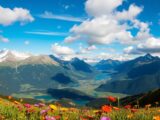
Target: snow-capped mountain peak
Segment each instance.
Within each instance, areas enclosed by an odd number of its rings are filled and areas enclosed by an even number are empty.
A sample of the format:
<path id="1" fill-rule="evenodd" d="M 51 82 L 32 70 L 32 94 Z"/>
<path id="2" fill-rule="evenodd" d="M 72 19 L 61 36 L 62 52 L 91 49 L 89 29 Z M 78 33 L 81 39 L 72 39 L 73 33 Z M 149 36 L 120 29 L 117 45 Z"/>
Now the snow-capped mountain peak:
<path id="1" fill-rule="evenodd" d="M 1 50 L 0 53 L 0 62 L 8 61 L 12 62 L 10 61 L 18 61 L 23 60 L 31 56 L 31 54 L 18 52 L 13 50 L 12 52 L 12 50 L 8 50 L 4 49 L 5 50 Z"/>

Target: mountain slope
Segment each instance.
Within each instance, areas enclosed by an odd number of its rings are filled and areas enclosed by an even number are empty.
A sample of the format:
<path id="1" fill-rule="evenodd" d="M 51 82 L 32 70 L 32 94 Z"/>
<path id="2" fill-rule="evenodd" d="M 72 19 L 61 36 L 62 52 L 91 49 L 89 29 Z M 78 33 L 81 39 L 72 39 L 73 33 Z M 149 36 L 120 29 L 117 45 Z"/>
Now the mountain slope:
<path id="1" fill-rule="evenodd" d="M 154 57 L 149 54 L 146 55 L 124 63 L 120 65 L 117 69 L 119 72 L 113 76 L 111 81 L 101 85 L 95 90 L 100 91 L 105 91 L 119 93 L 132 94 L 130 95 L 137 94 L 147 92 L 147 91 L 155 89 L 160 88 L 160 60 L 158 57 Z"/>

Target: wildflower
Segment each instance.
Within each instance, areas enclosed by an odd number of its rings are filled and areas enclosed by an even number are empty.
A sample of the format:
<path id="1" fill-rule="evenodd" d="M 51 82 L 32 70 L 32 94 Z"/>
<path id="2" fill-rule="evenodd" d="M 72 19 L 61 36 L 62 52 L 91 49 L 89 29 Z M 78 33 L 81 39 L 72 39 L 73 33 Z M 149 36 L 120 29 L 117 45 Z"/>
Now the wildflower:
<path id="1" fill-rule="evenodd" d="M 39 107 L 39 104 L 34 104 L 35 107 Z"/>
<path id="2" fill-rule="evenodd" d="M 117 100 L 115 97 L 109 96 L 107 98 L 109 102 L 116 102 Z"/>
<path id="3" fill-rule="evenodd" d="M 31 108 L 31 105 L 29 104 L 25 104 L 23 105 L 27 108 Z"/>
<path id="4" fill-rule="evenodd" d="M 113 109 L 117 111 L 121 109 L 117 107 L 113 107 Z"/>
<path id="5" fill-rule="evenodd" d="M 47 116 L 46 115 L 45 120 L 57 120 L 55 118 L 50 116 Z"/>
<path id="6" fill-rule="evenodd" d="M 8 96 L 8 99 L 11 100 L 12 98 L 12 96 Z"/>
<path id="7" fill-rule="evenodd" d="M 42 115 L 48 112 L 48 110 L 41 110 L 40 113 Z"/>
<path id="8" fill-rule="evenodd" d="M 160 120 L 160 116 L 155 116 L 154 115 L 153 120 Z"/>
<path id="9" fill-rule="evenodd" d="M 39 103 L 39 105 L 38 103 L 39 107 L 43 107 L 47 106 L 43 103 Z"/>
<path id="10" fill-rule="evenodd" d="M 110 106 L 104 105 L 105 106 L 101 106 L 103 107 L 101 108 L 103 112 L 107 112 L 107 113 L 112 111 L 112 108 Z"/>
<path id="11" fill-rule="evenodd" d="M 148 110 L 151 106 L 151 104 L 147 104 L 149 105 L 145 105 L 145 109 Z"/>
<path id="12" fill-rule="evenodd" d="M 49 107 L 53 110 L 57 110 L 57 107 L 54 105 L 49 105 Z"/>
<path id="13" fill-rule="evenodd" d="M 68 108 L 63 108 L 65 107 L 59 109 L 62 111 L 68 111 Z"/>
<path id="14" fill-rule="evenodd" d="M 99 120 L 112 120 L 108 117 L 101 117 L 101 119 Z"/>
<path id="15" fill-rule="evenodd" d="M 131 105 L 127 105 L 123 107 L 126 109 L 131 109 Z"/>
<path id="16" fill-rule="evenodd" d="M 20 102 L 23 102 L 23 99 L 21 97 Z"/>
<path id="17" fill-rule="evenodd" d="M 58 120 L 62 117 L 58 115 L 59 116 L 54 116 L 55 119 Z"/>
<path id="18" fill-rule="evenodd" d="M 133 118 L 133 114 L 131 114 L 127 115 L 128 120 L 129 119 L 132 119 Z"/>
<path id="19" fill-rule="evenodd" d="M 17 101 L 14 101 L 15 104 L 21 104 Z"/>
<path id="20" fill-rule="evenodd" d="M 138 111 L 137 109 L 131 109 L 131 112 L 134 113 Z"/>

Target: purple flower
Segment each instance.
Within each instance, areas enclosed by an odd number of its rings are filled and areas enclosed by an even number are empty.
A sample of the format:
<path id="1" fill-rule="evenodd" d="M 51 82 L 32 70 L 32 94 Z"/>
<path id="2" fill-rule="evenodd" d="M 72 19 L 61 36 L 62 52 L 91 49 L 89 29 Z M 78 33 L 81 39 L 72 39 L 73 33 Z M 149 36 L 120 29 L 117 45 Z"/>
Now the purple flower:
<path id="1" fill-rule="evenodd" d="M 35 107 L 39 107 L 39 104 L 34 104 Z"/>
<path id="2" fill-rule="evenodd" d="M 46 106 L 44 103 L 39 103 L 39 107 L 43 107 Z"/>
<path id="3" fill-rule="evenodd" d="M 46 115 L 45 120 L 57 120 L 55 118 L 50 116 L 47 116 Z"/>
<path id="4" fill-rule="evenodd" d="M 101 117 L 101 119 L 99 120 L 112 120 L 108 117 Z"/>
<path id="5" fill-rule="evenodd" d="M 41 109 L 40 114 L 44 114 L 48 112 L 48 110 L 42 110 Z"/>

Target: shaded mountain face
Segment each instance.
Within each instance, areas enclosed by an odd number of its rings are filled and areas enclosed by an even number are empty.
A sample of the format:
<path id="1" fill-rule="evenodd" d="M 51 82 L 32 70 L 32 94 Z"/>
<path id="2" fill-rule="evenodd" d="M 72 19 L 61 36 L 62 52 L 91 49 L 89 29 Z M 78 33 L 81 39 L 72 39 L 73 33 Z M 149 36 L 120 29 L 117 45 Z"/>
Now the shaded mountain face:
<path id="1" fill-rule="evenodd" d="M 132 106 L 137 105 L 137 100 L 138 102 L 140 107 L 145 107 L 145 105 L 151 104 L 152 107 L 157 107 L 157 105 L 154 103 L 159 101 L 160 91 L 160 89 L 155 89 L 157 90 L 154 90 L 144 93 L 131 96 L 128 96 L 120 99 L 120 104 L 121 106 L 130 105 Z M 105 98 L 97 98 L 93 100 L 88 102 L 86 105 L 87 106 L 94 108 L 99 108 L 97 109 L 101 108 L 101 106 L 108 104 L 108 105 L 110 104 L 108 100 Z M 159 103 L 158 105 L 159 107 L 160 106 Z M 117 103 L 114 104 L 117 105 Z"/>
<path id="2" fill-rule="evenodd" d="M 62 98 L 66 98 L 74 100 L 84 100 L 89 101 L 87 100 L 92 100 L 95 98 L 93 97 L 88 95 L 78 90 L 72 89 L 66 88 L 68 89 L 48 89 L 47 92 L 54 98 L 61 99 Z"/>
<path id="3" fill-rule="evenodd" d="M 100 91 L 105 91 L 117 93 L 121 93 L 133 95 L 136 94 L 147 92 L 147 91 L 155 89 L 160 88 L 160 60 L 158 57 L 154 57 L 149 54 L 146 55 L 124 63 L 120 65 L 119 66 L 117 69 L 119 72 L 113 76 L 111 81 L 101 85 L 95 90 Z"/>
<path id="4" fill-rule="evenodd" d="M 56 75 L 52 77 L 52 79 L 62 84 L 66 84 L 73 83 L 73 79 L 72 81 L 71 78 L 67 76 L 62 73 L 60 73 L 56 74 Z"/>
<path id="5" fill-rule="evenodd" d="M 117 66 L 121 64 L 123 62 L 116 60 L 109 59 L 107 60 L 102 60 L 95 65 L 94 67 L 99 70 L 106 70 L 104 71 L 114 70 Z"/>
<path id="6" fill-rule="evenodd" d="M 73 58 L 69 63 L 73 66 L 75 70 L 89 73 L 93 72 L 93 68 L 88 64 L 82 60 L 81 60 L 77 58 Z"/>
<path id="7" fill-rule="evenodd" d="M 160 91 L 160 89 L 155 89 L 157 90 L 153 90 L 146 93 L 136 95 L 132 96 L 125 97 L 120 100 L 122 105 L 126 105 L 131 104 L 132 106 L 137 104 L 137 100 L 139 103 L 140 107 L 146 107 L 144 106 L 150 104 L 153 106 L 151 107 L 156 106 L 158 106 L 154 103 L 158 101 L 159 101 Z"/>

